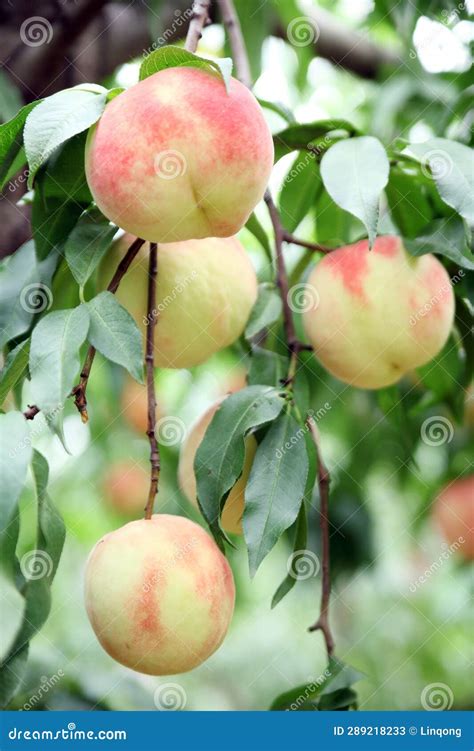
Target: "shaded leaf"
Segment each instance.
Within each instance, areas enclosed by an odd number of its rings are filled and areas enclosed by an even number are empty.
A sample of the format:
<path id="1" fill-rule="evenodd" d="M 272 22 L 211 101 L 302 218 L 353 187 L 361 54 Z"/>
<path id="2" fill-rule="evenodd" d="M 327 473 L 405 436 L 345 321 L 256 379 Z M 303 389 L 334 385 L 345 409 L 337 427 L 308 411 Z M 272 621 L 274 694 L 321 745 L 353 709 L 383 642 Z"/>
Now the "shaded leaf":
<path id="1" fill-rule="evenodd" d="M 97 208 L 93 207 L 82 213 L 67 239 L 64 250 L 67 262 L 77 283 L 81 286 L 85 284 L 109 248 L 117 231 L 117 227 L 109 222 Z"/>
<path id="2" fill-rule="evenodd" d="M 164 69 L 175 67 L 194 67 L 205 71 L 213 75 L 219 75 L 228 90 L 232 69 L 232 62 L 231 58 L 222 58 L 214 60 L 210 60 L 199 56 L 180 47 L 169 45 L 156 50 L 146 56 L 141 65 L 139 77 L 140 81 Z"/>
<path id="3" fill-rule="evenodd" d="M 19 344 L 12 350 L 9 353 L 0 374 L 0 406 L 2 405 L 6 397 L 10 391 L 22 377 L 28 365 L 30 342 L 28 339 Z"/>
<path id="4" fill-rule="evenodd" d="M 0 529 L 4 529 L 10 521 L 26 479 L 27 468 L 31 459 L 31 443 L 29 427 L 21 412 L 12 411 L 5 414 L 0 414 L 0 475 L 1 479 L 0 488 Z"/>
<path id="5" fill-rule="evenodd" d="M 26 155 L 23 161 L 18 163 L 17 158 L 22 149 L 23 143 L 23 128 L 27 117 L 34 108 L 39 104 L 41 100 L 30 103 L 21 108 L 15 117 L 0 126 L 0 189 L 3 189 L 6 182 L 12 175 L 26 163 Z M 15 170 L 10 169 L 15 165 Z"/>
<path id="6" fill-rule="evenodd" d="M 296 521 L 294 524 L 294 540 L 293 549 L 294 553 L 305 549 L 307 542 L 307 519 L 305 506 L 302 504 Z M 272 609 L 289 593 L 296 583 L 297 578 L 293 570 L 289 569 L 287 574 L 274 593 L 271 603 Z"/>
<path id="7" fill-rule="evenodd" d="M 282 306 L 281 298 L 279 293 L 274 284 L 266 283 L 259 285 L 258 298 L 250 314 L 245 333 L 246 338 L 250 339 L 257 335 L 258 333 L 278 320 L 281 314 Z"/>
<path id="8" fill-rule="evenodd" d="M 419 237 L 412 239 L 404 238 L 404 243 L 407 250 L 411 255 L 416 256 L 432 253 L 442 255 L 462 267 L 474 271 L 474 257 L 467 246 L 464 228 L 461 220 L 456 217 L 445 219 L 438 219 L 428 226 Z"/>
<path id="9" fill-rule="evenodd" d="M 272 253 L 268 237 L 265 231 L 256 216 L 254 212 L 250 216 L 245 226 L 254 236 L 259 242 L 265 251 L 267 256 L 270 261 L 272 260 Z"/>
<path id="10" fill-rule="evenodd" d="M 316 166 L 314 155 L 307 152 L 300 152 L 289 171 L 283 183 L 279 198 L 279 205 L 283 226 L 290 232 L 294 231 L 305 217 L 315 202 L 322 185 L 320 176 Z"/>

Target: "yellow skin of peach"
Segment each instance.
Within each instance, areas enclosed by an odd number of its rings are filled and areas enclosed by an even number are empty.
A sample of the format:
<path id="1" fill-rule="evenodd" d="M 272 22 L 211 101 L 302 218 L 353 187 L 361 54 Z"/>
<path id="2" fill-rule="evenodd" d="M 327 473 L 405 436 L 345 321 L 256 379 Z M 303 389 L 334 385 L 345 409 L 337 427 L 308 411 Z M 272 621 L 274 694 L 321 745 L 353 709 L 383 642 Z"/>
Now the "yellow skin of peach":
<path id="1" fill-rule="evenodd" d="M 178 481 L 183 494 L 198 509 L 196 480 L 194 470 L 194 461 L 197 450 L 215 413 L 225 397 L 222 397 L 205 411 L 191 427 L 181 448 L 178 470 Z M 221 525 L 226 532 L 237 534 L 242 534 L 242 518 L 244 510 L 244 493 L 257 447 L 254 436 L 247 436 L 245 443 L 245 456 L 242 474 L 228 496 L 221 517 Z"/>
<path id="2" fill-rule="evenodd" d="M 103 537 L 95 546 L 88 559 L 85 577 L 85 603 L 90 622 L 103 648 L 118 662 L 136 671 L 152 675 L 168 675 L 187 672 L 198 666 L 217 650 L 226 635 L 233 613 L 235 594 L 233 575 L 228 563 L 210 536 L 198 525 L 183 517 L 160 514 L 149 520 L 133 521 Z"/>
<path id="3" fill-rule="evenodd" d="M 430 361 L 437 355 L 447 341 L 454 320 L 454 296 L 449 276 L 440 262 L 431 253 L 417 258 L 408 255 L 398 237 L 386 236 L 377 238 L 371 252 L 366 240 L 328 253 L 318 264 L 309 277 L 307 295 L 309 304 L 303 315 L 305 330 L 316 355 L 326 369 L 341 380 L 354 386 L 371 389 L 381 388 L 397 382 L 405 373 Z"/>
<path id="4" fill-rule="evenodd" d="M 142 467 L 131 461 L 125 460 L 111 466 L 105 474 L 102 483 L 105 500 L 111 508 L 120 513 L 129 516 L 136 516 L 143 513 L 147 500 L 150 482 L 149 473 Z"/>
<path id="5" fill-rule="evenodd" d="M 155 336 L 155 366 L 166 368 L 188 368 L 206 361 L 211 355 L 234 342 L 242 334 L 257 296 L 257 278 L 250 260 L 241 243 L 235 238 L 208 238 L 204 240 L 195 240 L 160 245 L 158 251 L 157 297 Z M 144 248 L 138 255 L 122 281 L 116 295 L 118 299 L 130 312 L 145 335 L 147 318 L 148 248 Z M 129 237 L 125 236 L 116 242 L 115 251 L 108 253 L 102 273 L 104 287 L 109 282 L 119 261 L 129 246 Z"/>
<path id="6" fill-rule="evenodd" d="M 474 474 L 473 474 L 454 481 L 445 487 L 437 497 L 433 511 L 435 521 L 447 543 L 452 544 L 458 542 L 460 546 L 457 551 L 461 556 L 468 560 L 474 560 Z M 463 538 L 464 542 L 459 539 Z"/>
<path id="7" fill-rule="evenodd" d="M 86 175 L 91 192 L 101 211 L 113 222 L 134 235 L 154 242 L 171 242 L 209 237 L 229 237 L 240 230 L 264 193 L 273 164 L 273 144 L 271 134 L 255 97 L 237 80 L 231 78 L 229 93 L 220 77 L 195 68 L 179 67 L 159 71 L 116 97 L 108 104 L 99 122 L 91 129 L 86 149 Z"/>

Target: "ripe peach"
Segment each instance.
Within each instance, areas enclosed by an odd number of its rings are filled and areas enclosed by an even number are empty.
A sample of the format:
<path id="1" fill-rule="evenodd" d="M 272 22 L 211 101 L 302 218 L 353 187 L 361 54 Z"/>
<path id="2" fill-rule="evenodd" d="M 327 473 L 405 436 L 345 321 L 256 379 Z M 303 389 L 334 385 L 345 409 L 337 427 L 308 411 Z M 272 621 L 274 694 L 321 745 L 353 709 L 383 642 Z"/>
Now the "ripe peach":
<path id="1" fill-rule="evenodd" d="M 93 196 L 100 209 L 113 222 L 134 235 L 156 242 L 170 242 L 209 237 L 230 237 L 244 225 L 255 206 L 262 198 L 273 165 L 273 146 L 271 134 L 256 99 L 239 81 L 231 78 L 229 94 L 220 78 L 201 70 L 189 67 L 175 67 L 160 71 L 133 86 L 110 102 L 98 123 L 91 129 L 86 149 L 86 175 Z"/>
<path id="2" fill-rule="evenodd" d="M 219 350 L 231 344 L 242 334 L 257 296 L 257 278 L 252 264 L 241 243 L 235 238 L 209 238 L 160 245 L 158 251 L 157 297 L 155 336 L 155 365 L 166 368 L 187 368 L 202 363 Z M 148 248 L 143 248 L 122 281 L 116 297 L 132 314 L 141 328 L 146 332 L 147 316 Z M 118 263 L 129 244 L 126 236 L 116 242 L 114 251 L 108 253 L 101 274 L 104 286 L 109 282 Z"/>
<path id="3" fill-rule="evenodd" d="M 129 460 L 124 460 L 111 465 L 103 477 L 102 485 L 105 499 L 109 506 L 124 515 L 135 516 L 143 512 L 147 501 L 150 482 L 149 473 L 141 466 Z"/>
<path id="4" fill-rule="evenodd" d="M 453 481 L 441 490 L 435 502 L 433 514 L 436 523 L 445 539 L 450 545 L 457 542 L 461 544 L 458 553 L 468 560 L 474 560 L 474 473 Z M 460 538 L 464 539 L 463 543 Z"/>
<path id="5" fill-rule="evenodd" d="M 200 526 L 183 517 L 160 514 L 149 520 L 134 521 L 104 536 L 95 546 L 88 559 L 85 577 L 85 599 L 88 616 L 100 643 L 110 656 L 122 664 L 139 672 L 154 675 L 166 675 L 187 672 L 202 663 L 220 646 L 227 632 L 233 612 L 235 593 L 233 577 L 229 564 L 212 539 Z"/>
<path id="6" fill-rule="evenodd" d="M 198 509 L 196 480 L 194 472 L 194 459 L 198 448 L 213 417 L 225 397 L 222 397 L 209 407 L 195 422 L 191 427 L 181 448 L 178 470 L 178 480 L 181 489 L 186 498 Z M 245 443 L 245 457 L 243 470 L 241 475 L 229 494 L 222 513 L 221 522 L 223 529 L 231 533 L 242 534 L 242 519 L 244 508 L 244 491 L 250 472 L 257 445 L 254 436 L 247 436 Z"/>
<path id="7" fill-rule="evenodd" d="M 403 374 L 430 361 L 443 347 L 450 333 L 454 316 L 454 297 L 449 276 L 440 262 L 431 254 L 416 257 L 408 256 L 399 237 L 387 236 L 378 238 L 370 252 L 367 240 L 332 251 L 320 261 L 309 277 L 308 296 L 311 301 L 303 315 L 306 332 L 318 358 L 326 369 L 341 380 L 358 387 L 375 389 L 389 385 L 399 380 Z"/>

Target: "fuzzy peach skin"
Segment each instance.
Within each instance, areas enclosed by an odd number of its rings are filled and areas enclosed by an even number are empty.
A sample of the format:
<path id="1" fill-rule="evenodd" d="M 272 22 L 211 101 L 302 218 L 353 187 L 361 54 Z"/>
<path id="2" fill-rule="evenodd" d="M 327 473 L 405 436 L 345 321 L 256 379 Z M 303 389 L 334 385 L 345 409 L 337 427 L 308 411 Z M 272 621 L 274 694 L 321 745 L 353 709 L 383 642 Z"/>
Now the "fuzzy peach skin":
<path id="1" fill-rule="evenodd" d="M 458 553 L 467 560 L 474 560 L 474 473 L 454 481 L 445 487 L 437 497 L 433 511 L 434 519 L 444 538 L 450 545 L 457 542 L 459 543 Z"/>
<path id="2" fill-rule="evenodd" d="M 107 106 L 100 120 L 90 131 L 86 148 L 86 173 L 89 186 L 97 205 L 109 219 L 132 234 L 151 241 L 168 242 L 209 237 L 230 237 L 241 228 L 264 193 L 273 164 L 273 144 L 271 134 L 256 99 L 240 81 L 231 78 L 229 94 L 221 78 L 196 68 L 180 67 L 162 70 L 135 85 L 112 100 Z"/>
<path id="3" fill-rule="evenodd" d="M 195 240 L 160 245 L 158 251 L 157 297 L 155 336 L 155 363 L 157 367 L 172 368 L 188 368 L 206 361 L 214 353 L 231 344 L 242 334 L 257 296 L 257 278 L 250 260 L 241 243 L 235 238 L 208 238 L 204 240 Z M 148 247 L 141 250 L 121 283 L 116 296 L 135 318 L 145 335 L 147 315 Z M 129 238 L 125 235 L 107 255 L 101 274 L 102 285 L 106 286 L 129 245 Z"/>
<path id="4" fill-rule="evenodd" d="M 371 252 L 366 240 L 341 248 L 326 255 L 318 264 L 309 277 L 308 296 L 310 303 L 303 315 L 305 330 L 316 355 L 327 370 L 346 383 L 363 388 L 376 389 L 395 383 L 408 371 L 429 362 L 444 346 L 452 327 L 454 315 L 454 295 L 449 277 L 443 266 L 434 256 L 429 254 L 416 258 L 408 255 L 397 236 L 378 237 Z"/>
<path id="5" fill-rule="evenodd" d="M 190 428 L 181 448 L 178 470 L 178 480 L 181 489 L 186 498 L 198 509 L 196 480 L 194 470 L 194 461 L 197 450 L 215 413 L 226 397 L 222 397 L 209 407 L 195 422 Z M 221 518 L 221 523 L 224 530 L 231 533 L 242 534 L 242 519 L 244 508 L 244 493 L 257 447 L 254 436 L 247 436 L 245 443 L 245 456 L 243 470 L 241 475 L 229 494 L 224 507 Z"/>
<path id="6" fill-rule="evenodd" d="M 102 482 L 104 497 L 108 505 L 116 511 L 127 516 L 137 516 L 143 512 L 147 501 L 150 482 L 149 473 L 141 466 L 130 460 L 123 460 L 111 465 L 105 473 Z"/>
<path id="7" fill-rule="evenodd" d="M 136 671 L 153 675 L 168 675 L 186 672 L 198 666 L 217 650 L 226 635 L 233 613 L 235 594 L 233 575 L 228 563 L 210 536 L 198 525 L 183 517 L 160 514 L 149 520 L 134 521 L 106 535 L 96 544 L 88 559 L 85 577 L 85 603 L 90 622 L 101 644 L 110 656 L 122 664 Z"/>

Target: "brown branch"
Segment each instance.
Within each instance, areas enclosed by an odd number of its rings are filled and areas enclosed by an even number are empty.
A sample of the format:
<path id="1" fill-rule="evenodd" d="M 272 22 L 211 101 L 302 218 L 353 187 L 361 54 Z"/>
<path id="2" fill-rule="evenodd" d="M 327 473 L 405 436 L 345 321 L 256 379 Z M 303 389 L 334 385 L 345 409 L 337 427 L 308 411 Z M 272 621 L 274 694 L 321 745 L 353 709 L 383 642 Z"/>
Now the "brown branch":
<path id="1" fill-rule="evenodd" d="M 327 246 L 322 245 L 295 237 L 293 234 L 283 230 L 283 241 L 300 246 L 312 250 L 316 252 L 328 253 L 332 251 L 333 249 Z"/>
<path id="2" fill-rule="evenodd" d="M 88 423 L 88 418 L 86 392 L 91 369 L 95 357 L 96 351 L 94 347 L 90 346 L 88 350 L 80 376 L 80 382 L 72 390 L 71 395 L 74 396 L 74 403 L 80 414 L 83 423 Z M 114 294 L 118 288 L 121 281 L 145 241 L 138 237 L 131 245 L 120 262 L 107 288 L 108 291 Z"/>
<path id="3" fill-rule="evenodd" d="M 149 271 L 148 282 L 147 313 L 146 352 L 145 358 L 148 404 L 148 421 L 147 434 L 150 444 L 150 455 L 151 473 L 149 494 L 145 510 L 145 519 L 149 520 L 152 516 L 154 502 L 158 489 L 160 466 L 159 446 L 155 434 L 156 410 L 156 398 L 154 380 L 154 333 L 157 320 L 156 295 L 157 269 L 157 243 L 150 243 Z"/>
<path id="4" fill-rule="evenodd" d="M 236 68 L 237 77 L 246 87 L 251 88 L 252 84 L 251 70 L 239 19 L 232 0 L 217 0 L 221 13 L 224 26 L 227 30 Z"/>
<path id="5" fill-rule="evenodd" d="M 202 35 L 202 31 L 207 22 L 208 23 L 211 0 L 194 0 L 192 9 L 193 13 L 187 33 L 185 45 L 185 49 L 191 52 L 195 52 Z"/>
<path id="6" fill-rule="evenodd" d="M 40 408 L 39 408 L 35 405 L 28 405 L 28 409 L 23 412 L 23 416 L 28 420 L 33 420 L 38 413 L 40 412 Z"/>
<path id="7" fill-rule="evenodd" d="M 320 499 L 320 522 L 322 541 L 322 589 L 319 619 L 308 629 L 311 631 L 322 630 L 328 656 L 333 654 L 335 645 L 329 623 L 329 608 L 331 588 L 330 573 L 330 549 L 329 526 L 329 495 L 330 475 L 322 457 L 319 432 L 315 421 L 312 416 L 308 416 L 306 421 L 316 448 L 318 463 L 318 479 Z"/>

